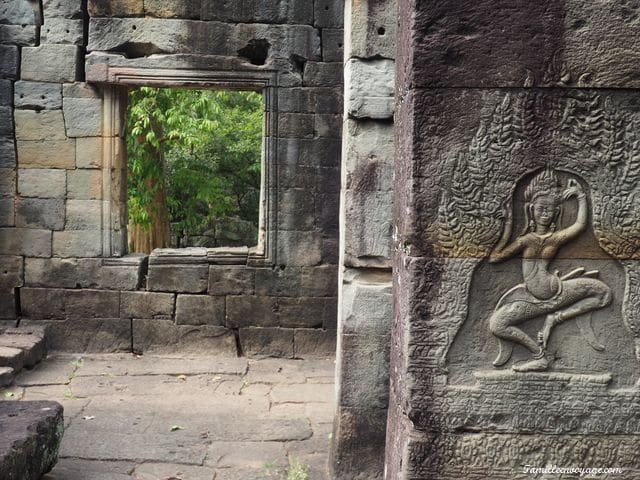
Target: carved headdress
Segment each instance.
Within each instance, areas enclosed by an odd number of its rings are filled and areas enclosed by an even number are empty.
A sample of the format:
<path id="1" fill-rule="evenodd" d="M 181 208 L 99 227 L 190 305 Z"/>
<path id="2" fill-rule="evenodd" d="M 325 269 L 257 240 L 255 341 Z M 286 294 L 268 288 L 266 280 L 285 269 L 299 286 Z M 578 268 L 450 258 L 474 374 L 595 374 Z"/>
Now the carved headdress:
<path id="1" fill-rule="evenodd" d="M 538 197 L 543 195 L 552 197 L 559 202 L 561 198 L 561 183 L 554 170 L 547 167 L 534 176 L 529 183 L 524 193 L 525 202 L 531 203 Z"/>

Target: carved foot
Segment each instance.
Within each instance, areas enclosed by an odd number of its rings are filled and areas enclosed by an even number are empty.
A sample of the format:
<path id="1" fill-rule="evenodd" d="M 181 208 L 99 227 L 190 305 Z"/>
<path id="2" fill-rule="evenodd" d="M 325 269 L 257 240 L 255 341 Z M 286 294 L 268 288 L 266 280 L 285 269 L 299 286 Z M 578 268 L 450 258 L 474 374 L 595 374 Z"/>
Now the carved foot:
<path id="1" fill-rule="evenodd" d="M 499 354 L 493 362 L 493 366 L 497 367 L 503 366 L 506 362 L 507 363 L 511 356 L 513 351 L 513 344 L 502 339 L 498 339 L 499 343 Z"/>
<path id="2" fill-rule="evenodd" d="M 554 325 L 559 322 L 560 316 L 560 312 L 548 314 L 545 320 L 542 330 L 538 334 L 538 342 L 543 350 L 546 350 L 551 332 Z"/>
<path id="3" fill-rule="evenodd" d="M 546 356 L 543 356 L 539 358 L 534 358 L 528 361 L 516 364 L 512 367 L 514 371 L 519 372 L 525 372 L 544 371 L 548 369 L 551 362 Z"/>

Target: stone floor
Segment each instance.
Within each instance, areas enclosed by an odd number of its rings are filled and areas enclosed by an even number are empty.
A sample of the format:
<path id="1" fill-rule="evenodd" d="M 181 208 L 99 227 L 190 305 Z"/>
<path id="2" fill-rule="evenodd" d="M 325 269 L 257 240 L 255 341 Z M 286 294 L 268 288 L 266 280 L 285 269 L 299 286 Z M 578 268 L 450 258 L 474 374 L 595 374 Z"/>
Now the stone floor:
<path id="1" fill-rule="evenodd" d="M 1 400 L 56 400 L 64 406 L 66 429 L 57 466 L 45 479 L 50 480 L 270 480 L 326 480 L 334 394 L 334 359 L 298 360 L 227 358 L 182 358 L 124 355 L 82 355 L 54 354 L 34 369 L 22 373 L 11 388 L 0 390 Z"/>

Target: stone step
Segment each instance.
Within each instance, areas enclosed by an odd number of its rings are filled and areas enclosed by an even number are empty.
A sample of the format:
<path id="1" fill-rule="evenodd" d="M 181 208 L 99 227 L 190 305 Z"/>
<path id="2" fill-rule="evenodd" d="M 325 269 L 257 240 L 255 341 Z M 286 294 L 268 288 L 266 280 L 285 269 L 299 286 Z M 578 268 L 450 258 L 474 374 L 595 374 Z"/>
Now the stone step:
<path id="1" fill-rule="evenodd" d="M 15 372 L 19 372 L 23 368 L 24 364 L 24 351 L 18 348 L 0 346 L 0 367 L 8 367 L 12 368 Z"/>
<path id="2" fill-rule="evenodd" d="M 45 401 L 24 402 L 12 401 L 0 401 L 0 459 L 0 479 L 39 479 L 44 474 L 51 470 L 57 461 L 58 453 L 64 429 L 63 422 L 63 410 L 61 405 L 55 402 Z"/>
<path id="3" fill-rule="evenodd" d="M 32 326 L 28 327 L 22 327 L 5 329 L 4 333 L 0 334 L 0 347 L 8 347 L 21 349 L 24 353 L 24 357 L 23 362 L 25 367 L 30 368 L 34 366 L 43 358 L 46 353 L 45 331 L 43 327 Z"/>
<path id="4" fill-rule="evenodd" d="M 13 381 L 15 374 L 13 368 L 9 367 L 0 367 L 0 388 L 10 386 Z"/>

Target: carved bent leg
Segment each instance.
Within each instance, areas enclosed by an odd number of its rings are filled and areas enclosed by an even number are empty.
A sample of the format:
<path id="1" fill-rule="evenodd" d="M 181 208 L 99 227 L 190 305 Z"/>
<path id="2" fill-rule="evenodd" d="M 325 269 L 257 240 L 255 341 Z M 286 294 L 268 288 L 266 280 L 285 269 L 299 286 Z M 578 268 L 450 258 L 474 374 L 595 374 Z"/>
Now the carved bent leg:
<path id="1" fill-rule="evenodd" d="M 505 364 L 511 356 L 513 349 L 512 341 L 524 346 L 535 355 L 541 355 L 542 351 L 538 343 L 522 330 L 514 325 L 518 324 L 525 320 L 532 318 L 530 305 L 520 302 L 515 302 L 496 309 L 489 320 L 489 327 L 491 332 L 499 339 L 500 351 L 493 363 L 494 366 L 500 366 Z M 537 312 L 532 316 L 536 316 L 545 312 Z"/>
<path id="2" fill-rule="evenodd" d="M 567 320 L 602 308 L 610 304 L 612 300 L 612 296 L 611 289 L 603 282 L 597 279 L 585 278 L 580 278 L 565 281 L 562 286 L 563 290 L 559 299 L 558 306 L 559 310 L 551 313 L 546 317 L 544 325 L 539 335 L 543 348 L 546 349 L 547 345 L 552 329 L 559 324 Z M 598 349 L 596 345 L 594 348 Z"/>

